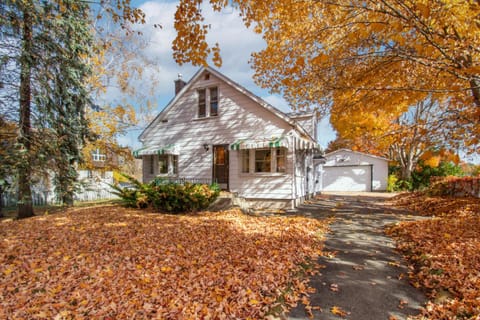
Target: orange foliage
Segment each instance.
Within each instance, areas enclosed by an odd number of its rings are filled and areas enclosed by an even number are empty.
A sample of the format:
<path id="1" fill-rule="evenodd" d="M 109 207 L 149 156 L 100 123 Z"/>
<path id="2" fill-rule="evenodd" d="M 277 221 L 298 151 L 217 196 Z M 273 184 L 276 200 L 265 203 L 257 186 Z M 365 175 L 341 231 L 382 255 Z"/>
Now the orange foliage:
<path id="1" fill-rule="evenodd" d="M 480 223 L 480 199 L 474 198 L 430 197 L 418 193 L 401 196 L 394 200 L 394 204 L 416 211 L 422 215 L 437 216 L 436 218 L 412 222 L 403 222 L 389 228 L 387 232 L 397 240 L 397 247 L 406 254 L 411 264 L 411 280 L 414 286 L 427 288 L 431 300 L 427 305 L 419 319 L 477 319 L 480 315 L 480 302 L 479 298 L 480 278 Z"/>
<path id="2" fill-rule="evenodd" d="M 293 276 L 299 272 L 299 264 L 318 255 L 323 244 L 317 233 L 326 231 L 326 225 L 316 220 L 297 217 L 253 217 L 244 215 L 238 210 L 189 216 L 181 216 L 150 214 L 118 207 L 103 207 L 71 210 L 66 213 L 0 223 L 0 293 L 2 297 L 0 315 L 2 319 L 47 319 L 62 318 L 87 319 L 145 319 L 150 318 L 173 319 L 249 319 L 261 319 L 283 292 L 287 308 L 309 290 L 305 280 Z M 293 291 L 285 291 L 290 284 Z"/>

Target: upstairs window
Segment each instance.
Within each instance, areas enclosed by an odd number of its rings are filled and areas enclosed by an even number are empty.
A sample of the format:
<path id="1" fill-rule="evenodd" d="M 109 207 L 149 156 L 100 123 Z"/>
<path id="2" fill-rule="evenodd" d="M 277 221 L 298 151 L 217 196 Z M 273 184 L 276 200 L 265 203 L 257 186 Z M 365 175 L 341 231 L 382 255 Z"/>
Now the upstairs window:
<path id="1" fill-rule="evenodd" d="M 206 89 L 199 89 L 198 92 L 198 118 L 202 118 L 206 117 Z"/>
<path id="2" fill-rule="evenodd" d="M 198 113 L 197 118 L 204 118 L 209 117 L 218 116 L 219 112 L 219 106 L 218 87 L 210 87 L 212 88 L 197 89 L 198 97 Z"/>
<path id="3" fill-rule="evenodd" d="M 105 154 L 101 154 L 99 149 L 96 149 L 94 153 L 92 153 L 92 160 L 95 161 L 104 162 L 106 160 L 106 156 Z"/>
<path id="4" fill-rule="evenodd" d="M 218 114 L 218 91 L 217 87 L 215 87 L 209 89 L 210 95 L 210 116 L 217 116 Z"/>

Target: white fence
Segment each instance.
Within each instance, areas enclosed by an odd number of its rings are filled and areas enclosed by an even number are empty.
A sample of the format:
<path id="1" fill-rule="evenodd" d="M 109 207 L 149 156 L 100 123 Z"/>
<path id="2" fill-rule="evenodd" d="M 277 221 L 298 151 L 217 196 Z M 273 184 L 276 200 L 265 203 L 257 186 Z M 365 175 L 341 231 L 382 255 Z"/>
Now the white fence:
<path id="1" fill-rule="evenodd" d="M 87 190 L 80 192 L 75 193 L 74 200 L 82 202 L 91 201 L 117 199 L 118 197 L 109 190 L 100 189 L 102 190 Z M 32 201 L 34 206 L 39 206 L 59 204 L 60 202 L 53 193 L 49 192 L 32 192 Z M 17 205 L 17 194 L 12 192 L 6 192 L 1 195 L 2 199 L 2 207 L 12 207 Z"/>

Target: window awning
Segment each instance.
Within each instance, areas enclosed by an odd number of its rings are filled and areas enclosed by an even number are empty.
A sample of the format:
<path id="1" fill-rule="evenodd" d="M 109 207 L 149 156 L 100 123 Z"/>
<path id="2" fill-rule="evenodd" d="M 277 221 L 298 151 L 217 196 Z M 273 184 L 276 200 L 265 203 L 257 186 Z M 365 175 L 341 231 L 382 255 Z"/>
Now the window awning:
<path id="1" fill-rule="evenodd" d="M 165 154 L 178 155 L 179 153 L 178 147 L 174 144 L 168 144 L 170 145 L 162 146 L 147 146 L 140 149 L 136 150 L 133 152 L 133 156 L 136 158 L 147 155 L 163 155 Z"/>
<path id="2" fill-rule="evenodd" d="M 256 149 L 281 147 L 290 148 L 295 147 L 296 150 L 319 149 L 319 144 L 310 140 L 298 137 L 293 137 L 283 136 L 278 138 L 253 138 L 241 139 L 230 145 L 230 150 Z"/>
<path id="3" fill-rule="evenodd" d="M 303 150 L 316 149 L 320 149 L 320 147 L 318 143 L 313 141 L 298 137 L 296 137 L 294 138 L 295 148 L 297 150 Z"/>
<path id="4" fill-rule="evenodd" d="M 257 138 L 241 139 L 230 145 L 230 150 L 256 149 L 267 148 L 284 147 L 288 149 L 289 145 L 287 137 L 283 136 L 279 138 Z"/>

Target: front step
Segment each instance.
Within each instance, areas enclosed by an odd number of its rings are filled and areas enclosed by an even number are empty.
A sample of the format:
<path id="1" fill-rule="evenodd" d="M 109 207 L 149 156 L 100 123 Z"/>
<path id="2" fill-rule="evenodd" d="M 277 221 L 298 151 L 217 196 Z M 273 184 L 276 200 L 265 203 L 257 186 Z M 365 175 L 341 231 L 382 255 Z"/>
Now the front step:
<path id="1" fill-rule="evenodd" d="M 205 210 L 215 212 L 227 210 L 233 207 L 234 207 L 233 200 L 234 195 L 228 192 L 222 191 L 221 190 L 219 197 Z"/>

